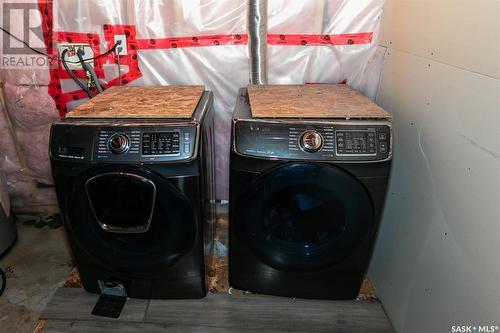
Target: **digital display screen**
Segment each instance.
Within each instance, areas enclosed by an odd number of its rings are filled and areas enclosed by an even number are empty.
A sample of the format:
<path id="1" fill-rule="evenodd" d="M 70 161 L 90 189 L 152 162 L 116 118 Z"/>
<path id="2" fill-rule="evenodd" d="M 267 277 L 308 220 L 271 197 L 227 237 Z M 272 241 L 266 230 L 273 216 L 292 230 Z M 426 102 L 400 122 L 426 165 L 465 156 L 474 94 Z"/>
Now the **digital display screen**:
<path id="1" fill-rule="evenodd" d="M 145 155 L 177 154 L 179 153 L 179 132 L 151 132 L 147 133 L 142 133 L 142 154 Z"/>
<path id="2" fill-rule="evenodd" d="M 375 131 L 336 131 L 336 146 L 337 154 L 376 154 Z"/>

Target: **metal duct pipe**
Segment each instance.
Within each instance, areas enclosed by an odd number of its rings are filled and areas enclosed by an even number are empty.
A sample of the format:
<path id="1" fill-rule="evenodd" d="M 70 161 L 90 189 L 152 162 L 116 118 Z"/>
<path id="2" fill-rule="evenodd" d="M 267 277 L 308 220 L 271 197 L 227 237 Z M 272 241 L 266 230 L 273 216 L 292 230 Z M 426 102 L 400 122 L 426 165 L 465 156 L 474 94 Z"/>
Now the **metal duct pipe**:
<path id="1" fill-rule="evenodd" d="M 267 62 L 268 64 L 267 52 L 268 15 L 268 0 L 248 0 L 248 16 L 247 21 L 248 26 L 250 62 L 250 83 L 262 85 L 268 82 Z"/>

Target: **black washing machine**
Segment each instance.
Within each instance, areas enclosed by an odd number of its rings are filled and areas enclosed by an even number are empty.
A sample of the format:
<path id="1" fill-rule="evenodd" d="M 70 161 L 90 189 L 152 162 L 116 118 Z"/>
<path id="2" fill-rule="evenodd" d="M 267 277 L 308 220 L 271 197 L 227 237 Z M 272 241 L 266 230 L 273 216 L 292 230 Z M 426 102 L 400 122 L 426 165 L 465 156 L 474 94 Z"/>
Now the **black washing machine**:
<path id="1" fill-rule="evenodd" d="M 107 120 L 67 119 L 54 124 L 51 131 L 50 155 L 57 194 L 74 257 L 84 287 L 88 292 L 100 293 L 105 287 L 121 285 L 129 298 L 200 298 L 206 295 L 204 243 L 211 238 L 211 228 L 214 213 L 211 204 L 214 195 L 213 114 L 212 109 L 213 97 L 211 92 L 204 92 L 191 119 L 111 119 Z"/>
<path id="2" fill-rule="evenodd" d="M 302 298 L 335 299 L 356 299 L 370 259 L 382 211 L 390 169 L 392 145 L 392 127 L 388 119 L 358 120 L 311 119 L 262 119 L 252 118 L 246 90 L 242 89 L 238 98 L 232 126 L 232 144 L 230 164 L 230 223 L 229 276 L 232 287 L 259 293 Z"/>

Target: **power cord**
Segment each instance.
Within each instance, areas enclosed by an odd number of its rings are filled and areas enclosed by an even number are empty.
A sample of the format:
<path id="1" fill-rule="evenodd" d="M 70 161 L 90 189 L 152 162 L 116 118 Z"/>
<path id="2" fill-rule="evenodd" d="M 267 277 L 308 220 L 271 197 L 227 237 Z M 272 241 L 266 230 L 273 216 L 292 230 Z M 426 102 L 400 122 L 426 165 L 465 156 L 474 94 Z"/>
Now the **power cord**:
<path id="1" fill-rule="evenodd" d="M 36 53 L 47 57 L 51 60 L 54 61 L 58 61 L 62 62 L 66 61 L 67 63 L 76 64 L 80 64 L 80 62 L 78 61 L 72 61 L 64 60 L 61 58 L 53 56 L 51 56 L 43 52 L 37 50 L 30 46 L 28 43 L 14 35 L 9 31 L 0 26 L 0 30 L 2 30 L 2 31 L 16 40 L 22 43 L 31 50 Z M 118 40 L 112 47 L 105 52 L 97 56 L 86 59 L 87 60 L 92 60 L 100 58 L 106 56 L 111 53 L 115 51 L 116 47 L 121 44 L 121 40 Z"/>

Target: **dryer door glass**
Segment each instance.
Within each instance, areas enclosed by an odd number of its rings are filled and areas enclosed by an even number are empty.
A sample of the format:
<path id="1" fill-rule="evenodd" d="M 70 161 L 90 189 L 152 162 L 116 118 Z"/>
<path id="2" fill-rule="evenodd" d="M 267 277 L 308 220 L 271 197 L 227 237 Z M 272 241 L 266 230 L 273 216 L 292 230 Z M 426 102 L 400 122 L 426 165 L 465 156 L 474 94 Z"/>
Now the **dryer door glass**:
<path id="1" fill-rule="evenodd" d="M 85 253 L 102 262 L 104 267 L 110 266 L 124 272 L 145 272 L 172 265 L 179 261 L 185 254 L 192 250 L 198 233 L 196 225 L 197 211 L 193 206 L 190 199 L 167 179 L 143 167 L 126 165 L 100 165 L 80 175 L 66 203 L 66 223 L 73 245 L 78 247 Z M 187 177 L 182 180 L 183 191 L 194 193 L 198 187 L 197 177 Z"/>
<path id="2" fill-rule="evenodd" d="M 338 168 L 324 164 L 304 163 L 295 163 L 276 168 L 264 174 L 255 181 L 237 204 L 236 211 L 243 222 L 237 225 L 239 236 L 246 238 L 255 253 L 268 265 L 281 270 L 319 269 L 342 260 L 353 253 L 361 242 L 371 231 L 373 222 L 373 209 L 368 193 L 360 182 L 348 173 Z"/>

